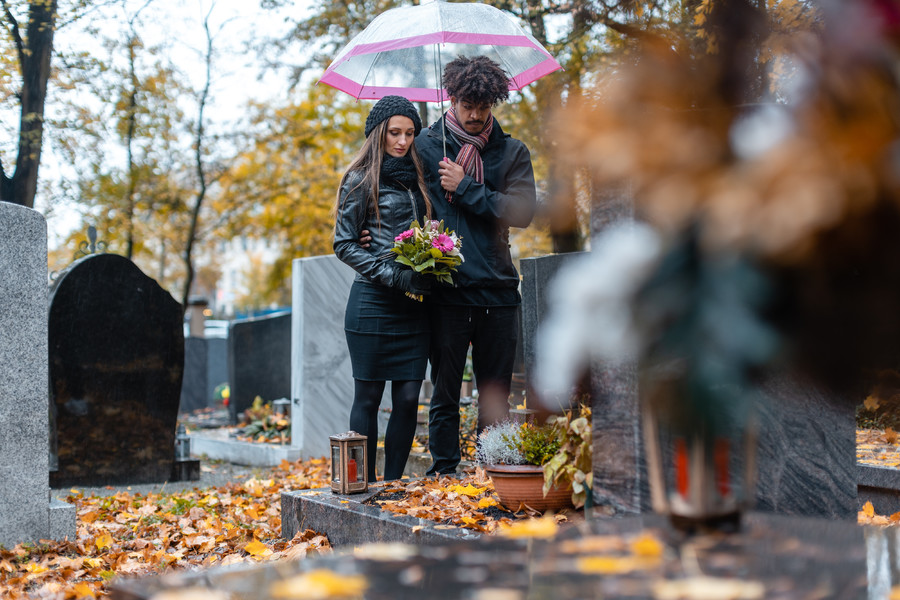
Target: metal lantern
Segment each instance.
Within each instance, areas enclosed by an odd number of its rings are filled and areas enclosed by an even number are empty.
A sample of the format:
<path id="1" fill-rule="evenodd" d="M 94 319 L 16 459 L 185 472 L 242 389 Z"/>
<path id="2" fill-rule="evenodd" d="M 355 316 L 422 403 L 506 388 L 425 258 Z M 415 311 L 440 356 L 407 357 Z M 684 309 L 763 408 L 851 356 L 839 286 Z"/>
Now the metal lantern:
<path id="1" fill-rule="evenodd" d="M 361 435 L 352 430 L 345 433 L 329 436 L 331 451 L 331 488 L 334 493 L 345 494 L 361 493 L 367 491 L 367 461 L 366 448 L 367 436 Z"/>
<path id="2" fill-rule="evenodd" d="M 191 455 L 191 438 L 187 435 L 185 426 L 183 424 L 179 424 L 176 431 L 175 442 L 175 459 L 179 461 L 189 460 Z"/>
<path id="3" fill-rule="evenodd" d="M 654 402 L 644 402 L 642 420 L 652 504 L 655 512 L 668 515 L 675 528 L 691 531 L 701 529 L 735 530 L 739 528 L 741 514 L 753 504 L 756 482 L 755 461 L 757 438 L 756 412 L 748 407 L 725 402 L 702 406 L 695 403 L 670 397 L 665 408 Z"/>

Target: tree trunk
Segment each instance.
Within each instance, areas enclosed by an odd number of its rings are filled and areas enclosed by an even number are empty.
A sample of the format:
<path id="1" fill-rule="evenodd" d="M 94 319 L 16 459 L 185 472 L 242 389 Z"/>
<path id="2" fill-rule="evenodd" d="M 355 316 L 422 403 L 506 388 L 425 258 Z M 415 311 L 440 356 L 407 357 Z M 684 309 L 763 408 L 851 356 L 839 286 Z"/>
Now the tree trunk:
<path id="1" fill-rule="evenodd" d="M 57 0 L 34 0 L 29 4 L 27 34 L 22 40 L 18 24 L 4 2 L 5 18 L 18 50 L 19 62 L 23 81 L 20 96 L 21 106 L 18 149 L 14 172 L 9 176 L 0 169 L 0 200 L 22 205 L 31 208 L 34 204 L 42 146 L 44 107 L 50 70 L 57 4 Z"/>

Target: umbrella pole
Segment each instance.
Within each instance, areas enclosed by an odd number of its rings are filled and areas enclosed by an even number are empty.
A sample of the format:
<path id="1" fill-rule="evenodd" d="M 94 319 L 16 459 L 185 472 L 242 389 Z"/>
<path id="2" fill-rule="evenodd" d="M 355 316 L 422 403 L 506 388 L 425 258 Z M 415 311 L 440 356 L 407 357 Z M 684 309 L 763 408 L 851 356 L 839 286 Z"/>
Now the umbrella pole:
<path id="1" fill-rule="evenodd" d="M 440 67 L 441 63 L 440 44 L 439 41 L 436 45 L 436 55 L 435 72 L 438 83 L 438 94 L 441 107 L 442 142 L 443 146 L 443 157 L 446 158 L 446 135 L 445 120 L 444 107 L 443 90 L 442 71 Z"/>

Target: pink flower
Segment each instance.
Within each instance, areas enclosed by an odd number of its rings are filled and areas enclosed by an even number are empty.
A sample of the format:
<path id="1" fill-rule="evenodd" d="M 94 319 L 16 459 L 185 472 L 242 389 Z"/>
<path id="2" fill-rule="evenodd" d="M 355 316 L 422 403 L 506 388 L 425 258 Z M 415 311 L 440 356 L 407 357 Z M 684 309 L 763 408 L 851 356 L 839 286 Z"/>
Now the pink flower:
<path id="1" fill-rule="evenodd" d="M 455 247 L 452 238 L 448 235 L 442 233 L 436 236 L 432 240 L 432 246 L 437 249 L 444 253 L 452 251 Z"/>
<path id="2" fill-rule="evenodd" d="M 403 232 L 393 239 L 397 242 L 401 242 L 413 237 L 415 234 L 414 230 L 410 229 Z"/>

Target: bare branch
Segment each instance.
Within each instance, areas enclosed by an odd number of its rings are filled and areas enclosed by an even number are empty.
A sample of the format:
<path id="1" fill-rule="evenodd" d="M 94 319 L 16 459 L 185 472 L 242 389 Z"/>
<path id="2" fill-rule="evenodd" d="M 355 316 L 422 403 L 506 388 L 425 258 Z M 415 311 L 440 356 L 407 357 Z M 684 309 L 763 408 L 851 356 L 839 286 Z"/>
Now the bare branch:
<path id="1" fill-rule="evenodd" d="M 20 65 L 24 65 L 25 61 L 24 50 L 24 42 L 21 36 L 18 23 L 15 17 L 12 13 L 9 5 L 6 0 L 0 0 L 0 6 L 2 6 L 5 16 L 6 27 L 14 41 L 17 51 Z"/>

